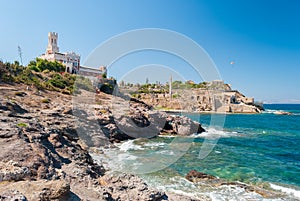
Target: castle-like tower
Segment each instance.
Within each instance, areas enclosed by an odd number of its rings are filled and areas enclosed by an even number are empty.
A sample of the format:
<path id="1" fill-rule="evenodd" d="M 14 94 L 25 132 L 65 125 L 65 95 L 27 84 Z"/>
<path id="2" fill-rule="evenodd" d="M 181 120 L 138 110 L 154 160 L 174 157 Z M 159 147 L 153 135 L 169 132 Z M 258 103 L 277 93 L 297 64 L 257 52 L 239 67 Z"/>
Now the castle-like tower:
<path id="1" fill-rule="evenodd" d="M 102 66 L 98 69 L 88 67 L 84 67 L 80 65 L 80 55 L 75 53 L 76 52 L 65 52 L 63 53 L 59 52 L 58 41 L 58 33 L 53 32 L 49 32 L 48 35 L 48 45 L 45 54 L 42 54 L 39 58 L 48 60 L 49 61 L 56 61 L 62 63 L 66 68 L 65 67 L 65 72 L 77 74 L 81 69 L 82 75 L 87 74 L 85 75 L 96 77 L 102 74 L 107 74 L 107 68 L 104 66 Z"/>
<path id="2" fill-rule="evenodd" d="M 49 32 L 48 35 L 48 44 L 46 52 L 46 54 L 50 54 L 57 53 L 59 52 L 59 48 L 57 44 L 58 38 L 58 33 L 53 32 Z"/>
<path id="3" fill-rule="evenodd" d="M 65 66 L 66 66 L 66 70 L 64 71 L 71 73 L 76 73 L 79 71 L 80 65 L 80 55 L 77 54 L 73 52 L 60 53 L 59 50 L 59 48 L 57 44 L 58 42 L 58 33 L 53 32 L 49 32 L 48 35 L 48 45 L 46 51 L 46 53 L 40 56 L 40 58 L 45 59 L 49 61 L 57 61 L 61 63 Z"/>

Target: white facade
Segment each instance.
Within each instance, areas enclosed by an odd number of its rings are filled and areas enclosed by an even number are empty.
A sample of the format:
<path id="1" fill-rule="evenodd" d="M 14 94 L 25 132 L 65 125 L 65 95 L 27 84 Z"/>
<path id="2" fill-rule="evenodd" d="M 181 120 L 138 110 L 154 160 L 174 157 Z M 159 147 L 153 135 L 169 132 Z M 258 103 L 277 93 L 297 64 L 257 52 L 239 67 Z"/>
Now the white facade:
<path id="1" fill-rule="evenodd" d="M 82 75 L 92 77 L 98 77 L 104 74 L 108 75 L 107 74 L 107 68 L 104 66 L 99 67 L 98 69 L 96 68 L 89 67 L 85 66 L 80 66 L 80 69 L 79 74 Z"/>
<path id="2" fill-rule="evenodd" d="M 59 53 L 59 48 L 57 44 L 58 40 L 58 34 L 53 32 L 49 32 L 48 35 L 48 45 L 46 51 L 46 53 L 40 56 L 40 58 L 45 59 L 49 61 L 57 61 L 61 63 L 65 66 L 66 66 L 66 70 L 65 71 L 69 73 L 76 73 L 79 71 L 80 65 L 80 55 L 73 52 Z"/>

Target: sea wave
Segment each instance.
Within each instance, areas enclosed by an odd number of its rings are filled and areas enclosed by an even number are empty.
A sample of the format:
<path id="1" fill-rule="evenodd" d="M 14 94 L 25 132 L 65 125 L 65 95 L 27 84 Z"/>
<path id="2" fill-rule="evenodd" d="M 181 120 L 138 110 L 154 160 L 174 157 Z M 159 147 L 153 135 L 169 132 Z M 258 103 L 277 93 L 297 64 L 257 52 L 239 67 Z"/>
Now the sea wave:
<path id="1" fill-rule="evenodd" d="M 199 134 L 195 134 L 191 135 L 191 137 L 198 138 L 226 138 L 240 136 L 242 135 L 242 133 L 238 131 L 229 131 L 213 128 L 205 128 L 206 132 L 201 133 Z"/>
<path id="2" fill-rule="evenodd" d="M 194 198 L 199 198 L 199 191 L 197 186 L 193 183 L 180 176 L 168 177 L 154 176 L 150 177 L 146 175 L 142 175 L 143 179 L 145 179 L 148 184 L 149 185 L 162 191 L 172 193 L 188 196 Z"/>
<path id="3" fill-rule="evenodd" d="M 231 137 L 242 136 L 243 134 L 243 132 L 239 131 L 229 131 L 220 129 L 212 128 L 204 128 L 206 131 L 207 132 L 197 133 L 187 136 L 180 136 L 181 137 L 199 138 L 227 138 Z M 175 135 L 174 135 L 159 135 L 159 137 L 164 138 L 172 138 L 179 137 Z"/>
<path id="4" fill-rule="evenodd" d="M 175 138 L 177 136 L 173 135 L 168 135 L 164 134 L 162 135 L 158 135 L 158 137 L 165 138 Z"/>
<path id="5" fill-rule="evenodd" d="M 203 182 L 198 184 L 193 183 L 180 176 L 170 177 L 161 177 L 160 175 L 154 176 L 152 174 L 152 177 L 146 176 L 143 177 L 149 185 L 162 191 L 169 193 L 174 193 L 191 197 L 192 198 L 203 200 L 222 201 L 226 200 L 235 201 L 257 200 L 262 201 L 274 201 L 293 200 L 297 200 L 296 196 L 292 195 L 285 196 L 279 194 L 278 197 L 266 198 L 256 192 L 247 190 L 247 189 L 240 187 L 236 185 L 230 185 L 212 186 L 211 184 Z"/>
<path id="6" fill-rule="evenodd" d="M 300 199 L 300 190 L 298 190 L 288 187 L 281 186 L 276 184 L 270 183 L 270 187 L 275 190 L 278 190 L 289 195 L 291 195 Z"/>
<path id="7" fill-rule="evenodd" d="M 171 174 L 167 176 L 160 172 L 149 175 L 140 175 L 151 186 L 166 192 L 180 194 L 204 200 L 212 200 L 216 201 L 223 200 L 234 200 L 238 201 L 243 200 L 258 200 L 267 201 L 298 200 L 300 197 L 300 191 L 289 187 L 281 186 L 280 185 L 271 183 L 270 187 L 287 195 L 287 197 L 283 196 L 279 196 L 278 198 L 268 199 L 255 192 L 250 192 L 236 185 L 228 185 L 216 186 L 214 187 L 208 184 L 200 184 L 201 188 L 197 185 L 187 180 L 181 176 L 173 176 L 171 172 L 166 172 Z M 129 166 L 134 169 L 141 166 L 139 157 L 127 151 L 132 149 L 137 150 L 142 150 L 154 145 L 163 146 L 167 144 L 160 142 L 154 142 L 146 141 L 142 143 L 135 140 L 124 142 L 118 147 L 122 147 L 122 150 L 118 149 L 114 149 L 104 150 L 104 154 L 96 155 L 93 154 L 93 158 L 98 160 L 99 163 L 104 165 L 108 170 L 115 171 L 126 171 Z M 164 155 L 172 155 L 172 153 L 166 153 L 166 150 L 159 150 L 158 152 Z M 233 133 L 234 135 L 239 133 Z M 141 143 L 141 145 L 135 143 Z"/>
<path id="8" fill-rule="evenodd" d="M 126 152 L 130 150 L 144 150 L 144 148 L 140 145 L 133 143 L 136 141 L 132 140 L 127 140 L 129 141 L 124 142 L 119 145 L 118 146 L 120 150 L 121 151 Z"/>
<path id="9" fill-rule="evenodd" d="M 147 147 L 152 147 L 150 148 L 157 147 L 162 147 L 166 145 L 166 143 L 160 142 L 147 142 L 149 143 L 145 143 L 144 146 Z"/>
<path id="10" fill-rule="evenodd" d="M 249 192 L 247 191 L 243 188 L 235 186 L 229 185 L 225 186 L 224 184 L 223 186 L 217 187 L 212 189 L 211 192 L 205 192 L 208 194 L 212 201 L 221 201 L 225 200 L 236 201 L 257 200 L 267 200 L 257 193 L 253 192 Z M 273 199 L 273 201 L 275 200 L 277 199 Z"/>
<path id="11" fill-rule="evenodd" d="M 282 115 L 298 115 L 300 114 L 296 111 L 295 113 L 295 111 L 283 110 L 278 110 L 267 109 L 261 113 L 270 114 L 274 114 L 279 115 L 277 114 Z"/>
<path id="12" fill-rule="evenodd" d="M 266 111 L 262 111 L 262 113 L 270 113 L 279 112 L 283 110 L 278 110 L 268 109 L 264 110 Z"/>

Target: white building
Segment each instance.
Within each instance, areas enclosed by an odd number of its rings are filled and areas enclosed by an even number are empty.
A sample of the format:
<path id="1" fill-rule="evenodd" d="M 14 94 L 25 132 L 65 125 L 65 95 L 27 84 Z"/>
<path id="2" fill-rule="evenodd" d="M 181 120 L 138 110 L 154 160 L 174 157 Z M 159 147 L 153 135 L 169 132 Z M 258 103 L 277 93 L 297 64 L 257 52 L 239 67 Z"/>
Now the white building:
<path id="1" fill-rule="evenodd" d="M 90 77 L 102 77 L 103 74 L 107 75 L 107 68 L 105 66 L 101 66 L 97 69 L 98 68 L 94 68 L 85 66 L 80 66 L 80 70 L 79 70 L 78 74 Z"/>
<path id="2" fill-rule="evenodd" d="M 40 56 L 40 58 L 45 59 L 49 61 L 57 61 L 61 63 L 65 66 L 66 66 L 66 70 L 65 71 L 69 73 L 76 73 L 79 71 L 80 65 L 80 55 L 73 52 L 60 53 L 59 50 L 59 48 L 57 44 L 58 40 L 58 34 L 54 32 L 49 32 L 48 35 L 48 44 L 47 48 L 46 53 Z"/>

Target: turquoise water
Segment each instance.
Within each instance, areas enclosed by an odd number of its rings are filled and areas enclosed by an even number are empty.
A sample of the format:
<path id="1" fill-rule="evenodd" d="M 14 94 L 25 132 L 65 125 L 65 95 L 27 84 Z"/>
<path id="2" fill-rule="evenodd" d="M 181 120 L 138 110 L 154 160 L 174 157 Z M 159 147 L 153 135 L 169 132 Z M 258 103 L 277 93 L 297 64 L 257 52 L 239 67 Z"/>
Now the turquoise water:
<path id="1" fill-rule="evenodd" d="M 199 192 L 198 195 L 205 195 L 214 200 L 238 200 L 250 198 L 250 200 L 262 200 L 256 195 L 249 195 L 245 192 L 236 191 L 220 189 L 212 189 L 204 190 L 199 188 L 184 180 L 184 176 L 193 169 L 231 181 L 239 181 L 256 185 L 267 183 L 274 184 L 292 191 L 297 196 L 287 200 L 296 200 L 300 199 L 300 110 L 300 105 L 265 105 L 266 111 L 261 114 L 227 114 L 224 119 L 224 124 L 223 128 L 215 128 L 211 124 L 211 119 L 217 114 L 183 114 L 201 123 L 207 132 L 187 138 L 177 137 L 158 137 L 154 139 L 140 139 L 126 142 L 120 145 L 118 150 L 107 152 L 108 165 L 110 169 L 121 171 L 127 171 L 131 173 L 139 174 L 151 185 L 164 190 L 195 195 L 195 192 Z M 206 142 L 212 148 L 207 156 L 203 158 L 199 157 L 199 152 Z M 287 111 L 293 113 L 290 115 L 282 115 L 274 114 L 275 111 Z M 237 195 L 236 199 L 233 199 L 232 195 Z"/>
<path id="2" fill-rule="evenodd" d="M 237 114 L 226 115 L 224 131 L 228 132 L 228 136 L 219 139 L 214 149 L 208 157 L 202 160 L 191 160 L 188 166 L 193 167 L 199 170 L 232 180 L 251 181 L 263 180 L 264 181 L 276 182 L 300 186 L 300 105 L 265 105 L 266 113 L 254 115 L 241 114 Z M 181 164 L 187 161 L 183 156 L 173 167 L 179 170 L 183 173 L 187 172 L 186 168 L 181 168 Z M 210 122 L 210 115 L 200 115 L 200 121 L 204 126 L 208 126 Z M 292 115 L 278 115 L 271 113 L 275 110 L 280 110 L 292 112 Z M 203 138 L 197 138 L 193 140 L 201 145 Z M 191 154 L 197 148 L 193 147 L 187 155 Z M 189 113 L 189 116 L 195 120 L 195 115 Z M 222 168 L 219 167 L 222 163 Z"/>

